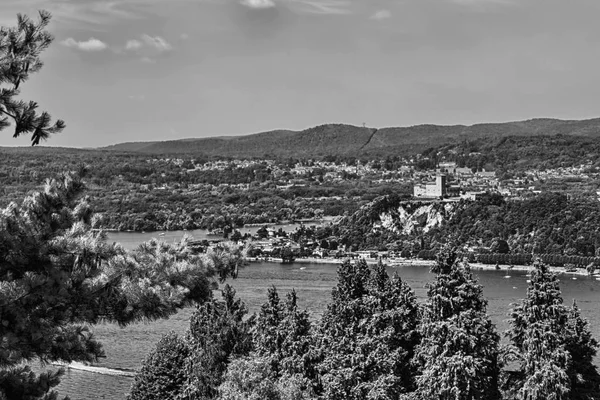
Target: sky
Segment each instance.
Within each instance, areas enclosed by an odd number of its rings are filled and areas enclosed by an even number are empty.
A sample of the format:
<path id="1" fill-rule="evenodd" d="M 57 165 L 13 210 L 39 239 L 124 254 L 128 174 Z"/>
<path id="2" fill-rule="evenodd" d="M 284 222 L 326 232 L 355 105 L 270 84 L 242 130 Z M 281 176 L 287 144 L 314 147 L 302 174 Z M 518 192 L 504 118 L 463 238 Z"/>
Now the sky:
<path id="1" fill-rule="evenodd" d="M 599 117 L 600 81 L 600 0 L 41 0 L 0 0 L 0 26 L 14 26 L 17 12 L 35 17 L 37 10 L 44 9 L 54 14 L 48 30 L 56 37 L 51 47 L 41 55 L 46 66 L 22 86 L 21 99 L 38 101 L 41 108 L 66 121 L 67 128 L 44 145 L 75 147 L 95 147 L 130 141 L 149 141 L 246 134 L 277 129 L 299 130 L 326 123 L 342 123 L 380 128 L 424 124 L 466 124 L 520 120 L 542 117 L 576 119 Z M 0 133 L 0 146 L 28 146 L 28 138 L 13 139 L 10 130 Z"/>

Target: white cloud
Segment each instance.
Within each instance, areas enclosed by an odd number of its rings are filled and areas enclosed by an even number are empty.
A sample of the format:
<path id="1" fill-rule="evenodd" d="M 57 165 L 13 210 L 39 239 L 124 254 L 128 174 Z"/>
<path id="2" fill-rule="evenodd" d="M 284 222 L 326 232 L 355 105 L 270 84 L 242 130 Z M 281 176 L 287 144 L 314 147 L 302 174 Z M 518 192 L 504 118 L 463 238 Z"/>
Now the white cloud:
<path id="1" fill-rule="evenodd" d="M 305 11 L 310 13 L 319 14 L 337 15 L 342 14 L 350 14 L 350 2 L 347 0 L 293 0 L 293 2 L 301 7 Z"/>
<path id="2" fill-rule="evenodd" d="M 147 34 L 142 34 L 139 39 L 131 39 L 126 42 L 124 49 L 124 51 L 119 51 L 120 54 L 127 54 L 127 52 L 132 53 L 143 63 L 156 63 L 157 59 L 169 53 L 173 48 L 173 46 L 163 38 L 159 36 L 151 36 Z"/>
<path id="3" fill-rule="evenodd" d="M 376 20 L 381 20 L 390 18 L 392 16 L 391 11 L 383 9 L 385 10 L 380 10 L 373 14 L 370 18 Z"/>
<path id="4" fill-rule="evenodd" d="M 262 9 L 271 8 L 276 6 L 273 0 L 241 0 L 241 4 L 242 4 L 248 7 L 256 9 Z"/>
<path id="5" fill-rule="evenodd" d="M 67 47 L 89 52 L 102 51 L 108 48 L 107 44 L 95 38 L 91 38 L 86 41 L 77 41 L 72 38 L 67 38 L 60 43 Z"/>
<path id="6" fill-rule="evenodd" d="M 127 41 L 125 48 L 127 50 L 136 50 L 140 49 L 143 45 L 140 41 L 134 39 L 132 40 Z"/>
<path id="7" fill-rule="evenodd" d="M 141 36 L 143 42 L 148 46 L 153 48 L 159 52 L 163 52 L 167 51 L 172 50 L 172 47 L 166 40 L 159 36 L 155 36 L 153 37 L 145 34 Z"/>
<path id="8" fill-rule="evenodd" d="M 460 5 L 479 8 L 488 6 L 499 5 L 504 5 L 508 6 L 512 5 L 516 5 L 515 0 L 449 0 L 452 2 Z"/>

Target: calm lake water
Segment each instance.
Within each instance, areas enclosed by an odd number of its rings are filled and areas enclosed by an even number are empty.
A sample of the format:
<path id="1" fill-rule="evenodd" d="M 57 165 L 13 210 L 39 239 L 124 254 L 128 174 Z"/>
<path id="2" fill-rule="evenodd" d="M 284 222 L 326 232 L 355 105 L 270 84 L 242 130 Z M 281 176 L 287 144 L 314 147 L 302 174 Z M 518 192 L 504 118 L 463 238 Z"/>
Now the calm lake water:
<path id="1" fill-rule="evenodd" d="M 336 283 L 336 265 L 326 264 L 299 264 L 253 263 L 240 271 L 238 279 L 227 282 L 236 289 L 238 296 L 246 302 L 250 312 L 257 312 L 264 301 L 269 287 L 276 286 L 282 298 L 291 288 L 296 290 L 300 306 L 307 309 L 316 320 L 323 313 L 330 298 L 331 290 Z M 98 365 L 111 368 L 138 369 L 143 359 L 161 337 L 170 330 L 184 334 L 193 308 L 181 311 L 170 319 L 132 325 L 123 328 L 110 324 L 97 325 L 94 329 L 95 335 L 104 345 L 106 356 Z M 525 296 L 528 278 L 525 272 L 511 271 L 508 278 L 506 271 L 474 271 L 477 278 L 484 288 L 484 293 L 489 303 L 487 311 L 501 333 L 508 328 L 507 317 L 511 303 L 517 302 Z M 67 394 L 76 399 L 121 399 L 125 397 L 132 379 L 71 370 L 59 387 L 62 395 Z M 600 339 L 600 314 L 597 309 L 600 298 L 600 282 L 588 277 L 578 277 L 575 281 L 571 276 L 561 275 L 561 286 L 565 303 L 570 304 L 575 298 L 583 314 L 589 320 L 594 337 Z M 426 284 L 434 278 L 427 268 L 418 266 L 387 268 L 390 274 L 397 273 L 412 287 L 421 301 L 426 297 Z M 126 235 L 135 236 L 139 240 L 148 240 L 143 234 L 111 234 L 111 241 Z M 133 240 L 125 241 L 126 246 L 135 245 Z"/>

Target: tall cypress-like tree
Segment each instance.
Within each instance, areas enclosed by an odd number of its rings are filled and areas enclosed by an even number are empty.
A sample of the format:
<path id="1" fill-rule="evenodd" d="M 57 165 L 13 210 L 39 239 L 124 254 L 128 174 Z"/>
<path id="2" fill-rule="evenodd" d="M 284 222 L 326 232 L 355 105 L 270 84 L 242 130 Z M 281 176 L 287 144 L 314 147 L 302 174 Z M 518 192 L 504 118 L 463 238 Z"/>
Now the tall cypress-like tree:
<path id="1" fill-rule="evenodd" d="M 288 293 L 284 302 L 281 302 L 277 291 L 275 287 L 269 289 L 266 302 L 262 305 L 253 328 L 253 338 L 254 350 L 250 355 L 233 360 L 229 364 L 222 384 L 219 389 L 219 399 L 267 399 L 280 400 L 313 398 L 312 389 L 313 381 L 316 376 L 315 363 L 310 353 L 312 343 L 311 328 L 308 312 L 298 309 L 296 294 L 294 290 Z"/>
<path id="2" fill-rule="evenodd" d="M 312 337 L 311 326 L 308 311 L 298 309 L 296 290 L 287 293 L 285 301 L 281 304 L 277 290 L 274 286 L 268 292 L 268 301 L 262 305 L 253 330 L 254 344 L 254 350 L 257 356 L 271 359 L 271 371 L 277 378 L 284 374 L 300 374 L 308 378 L 314 378 L 316 373 L 314 367 L 314 363 L 309 354 L 312 344 Z"/>
<path id="3" fill-rule="evenodd" d="M 598 372 L 592 361 L 596 351 L 597 343 L 591 336 L 586 321 L 582 319 L 575 303 L 571 309 L 564 305 L 557 276 L 548 267 L 539 261 L 535 266 L 527 291 L 527 297 L 512 310 L 511 317 L 511 327 L 507 334 L 511 343 L 507 350 L 508 359 L 519 362 L 518 372 L 513 380 L 511 391 L 516 393 L 519 399 L 533 400 L 544 399 L 560 400 L 567 399 L 591 399 L 600 398 L 600 392 Z"/>
<path id="4" fill-rule="evenodd" d="M 273 366 L 276 370 L 278 367 L 278 361 L 281 357 L 281 333 L 278 328 L 284 317 L 284 309 L 281 303 L 279 295 L 275 287 L 270 287 L 267 292 L 267 301 L 262 305 L 257 317 L 255 326 L 253 328 L 253 340 L 256 353 L 260 356 L 268 356 L 276 359 Z"/>
<path id="5" fill-rule="evenodd" d="M 571 363 L 568 373 L 570 379 L 572 400 L 589 400 L 600 399 L 600 375 L 596 366 L 593 362 L 598 346 L 598 342 L 592 336 L 588 326 L 588 322 L 581 316 L 579 309 L 574 300 L 573 304 L 569 311 L 568 320 L 568 335 L 565 346 L 571 357 Z"/>
<path id="6" fill-rule="evenodd" d="M 238 249 L 228 248 L 197 256 L 189 247 L 187 239 L 176 245 L 168 245 L 153 241 L 132 252 L 127 252 L 119 246 L 106 244 L 106 234 L 96 229 L 100 219 L 95 216 L 88 199 L 82 196 L 84 184 L 78 176 L 67 175 L 47 183 L 44 190 L 25 199 L 21 205 L 10 204 L 0 215 L 0 398 L 15 399 L 34 399 L 44 396 L 59 380 L 61 370 L 35 375 L 23 363 L 39 360 L 44 363 L 77 361 L 90 362 L 103 355 L 101 344 L 96 341 L 88 326 L 103 321 L 124 325 L 137 321 L 169 317 L 182 307 L 207 301 L 215 279 L 231 275 L 243 261 L 243 255 Z"/>
<path id="7" fill-rule="evenodd" d="M 417 389 L 414 397 L 419 399 L 456 400 L 499 399 L 498 385 L 499 369 L 498 357 L 499 353 L 499 336 L 486 312 L 487 302 L 483 296 L 482 288 L 474 279 L 467 264 L 457 262 L 455 252 L 447 246 L 438 256 L 437 264 L 431 269 L 436 275 L 435 281 L 429 285 L 427 301 L 423 308 L 420 325 L 421 343 L 417 348 L 414 360 L 420 371 L 417 377 Z"/>
<path id="8" fill-rule="evenodd" d="M 245 305 L 240 299 L 235 297 L 235 290 L 226 284 L 222 292 L 222 300 L 213 299 L 198 306 L 190 320 L 190 326 L 187 338 L 190 354 L 186 367 L 188 379 L 182 390 L 181 399 L 194 400 L 215 398 L 218 394 L 218 389 L 221 384 L 229 362 L 231 358 L 246 356 L 252 350 L 252 337 L 250 331 L 252 320 L 243 320 L 247 313 L 247 309 Z"/>
<path id="9" fill-rule="evenodd" d="M 316 363 L 312 353 L 314 342 L 312 327 L 308 311 L 299 309 L 297 302 L 297 295 L 294 289 L 286 294 L 286 299 L 284 303 L 284 317 L 278 328 L 282 335 L 282 339 L 280 344 L 281 352 L 280 369 L 283 374 L 294 375 L 298 374 L 304 378 L 314 380 L 316 377 Z"/>
<path id="10" fill-rule="evenodd" d="M 558 278 L 543 263 L 536 263 L 527 291 L 527 297 L 520 304 L 516 305 L 511 313 L 511 327 L 507 333 L 511 343 L 508 349 L 508 360 L 519 362 L 519 376 L 515 381 L 517 398 L 527 400 L 538 400 L 547 399 L 558 400 L 569 399 L 570 393 L 570 381 L 567 371 L 571 362 L 571 357 L 565 347 L 568 325 L 568 309 L 563 304 Z"/>
<path id="11" fill-rule="evenodd" d="M 414 294 L 406 284 L 397 277 L 391 279 L 381 263 L 373 272 L 362 259 L 354 264 L 347 261 L 338 269 L 339 281 L 332 294 L 332 300 L 322 318 L 319 337 L 319 346 L 322 358 L 319 368 L 321 375 L 323 399 L 397 399 L 412 389 L 413 371 L 409 363 L 418 340 L 417 328 L 418 308 Z"/>

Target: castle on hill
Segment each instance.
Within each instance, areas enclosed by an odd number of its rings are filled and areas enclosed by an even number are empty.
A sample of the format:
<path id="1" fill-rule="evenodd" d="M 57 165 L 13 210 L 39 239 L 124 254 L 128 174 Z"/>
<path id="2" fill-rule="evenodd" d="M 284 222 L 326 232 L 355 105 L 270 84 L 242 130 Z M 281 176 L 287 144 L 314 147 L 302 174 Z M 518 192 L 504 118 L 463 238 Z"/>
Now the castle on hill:
<path id="1" fill-rule="evenodd" d="M 429 198 L 437 198 L 444 197 L 447 193 L 447 177 L 444 173 L 436 176 L 436 179 L 434 183 L 416 184 L 414 187 L 413 193 L 414 197 Z"/>

